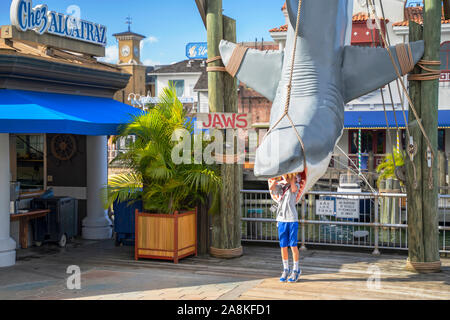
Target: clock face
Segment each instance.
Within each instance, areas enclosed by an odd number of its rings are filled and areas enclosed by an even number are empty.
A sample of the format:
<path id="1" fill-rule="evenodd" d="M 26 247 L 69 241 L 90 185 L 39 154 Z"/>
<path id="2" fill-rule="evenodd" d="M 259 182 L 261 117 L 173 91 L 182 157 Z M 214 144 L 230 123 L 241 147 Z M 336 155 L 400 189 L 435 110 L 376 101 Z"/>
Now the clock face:
<path id="1" fill-rule="evenodd" d="M 122 47 L 121 50 L 121 54 L 124 58 L 125 57 L 129 56 L 130 52 L 130 47 L 127 45 L 126 45 Z"/>
<path id="2" fill-rule="evenodd" d="M 134 47 L 134 53 L 135 57 L 138 57 L 139 55 L 139 48 L 138 47 Z"/>

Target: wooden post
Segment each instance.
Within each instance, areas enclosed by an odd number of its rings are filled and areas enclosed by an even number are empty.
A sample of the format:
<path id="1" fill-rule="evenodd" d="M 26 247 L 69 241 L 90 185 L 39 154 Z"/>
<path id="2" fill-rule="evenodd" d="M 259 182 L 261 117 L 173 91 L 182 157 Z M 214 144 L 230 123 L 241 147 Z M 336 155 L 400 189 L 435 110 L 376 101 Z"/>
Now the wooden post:
<path id="1" fill-rule="evenodd" d="M 212 217 L 212 235 L 210 252 L 212 256 L 223 258 L 232 258 L 242 255 L 241 238 L 241 197 L 240 192 L 242 185 L 242 169 L 239 165 L 231 164 L 223 164 L 221 168 L 223 186 L 221 196 L 221 201 L 220 212 L 216 214 Z M 236 21 L 222 15 L 222 0 L 207 0 L 207 18 L 208 59 L 220 56 L 219 48 L 219 44 L 222 39 L 236 42 Z M 218 71 L 208 73 L 208 88 L 210 112 L 237 112 L 237 81 L 227 74 Z M 222 66 L 222 62 L 218 60 L 207 66 Z"/>
<path id="2" fill-rule="evenodd" d="M 409 113 L 410 129 L 417 147 L 417 153 L 414 159 L 416 171 L 416 177 L 414 177 L 412 163 L 408 160 L 408 233 L 409 256 L 406 266 L 408 270 L 419 272 L 436 272 L 440 271 L 439 247 L 438 242 L 439 238 L 437 216 L 438 190 L 437 162 L 438 104 L 439 91 L 438 80 L 417 81 L 410 82 L 410 93 L 418 114 L 420 115 L 424 129 L 430 140 L 435 155 L 430 169 L 427 159 L 427 144 L 425 138 L 419 130 L 417 123 L 413 117 L 412 112 Z M 440 38 L 441 32 L 441 16 L 442 12 L 441 1 L 437 0 L 424 0 L 424 17 L 423 38 L 425 42 L 425 51 L 423 60 L 439 61 Z M 421 27 L 410 21 L 410 41 L 420 40 Z M 420 73 L 417 67 L 413 73 Z"/>
<path id="3" fill-rule="evenodd" d="M 438 131 L 438 112 L 439 90 L 439 79 L 434 80 L 422 81 L 421 87 L 422 115 L 423 126 L 431 142 L 435 156 L 430 169 L 426 160 L 422 162 L 423 203 L 424 261 L 427 265 L 427 271 L 440 271 L 439 241 L 438 220 L 437 212 L 438 206 L 438 183 L 437 179 L 438 143 L 437 139 Z M 425 43 L 425 50 L 423 60 L 440 61 L 441 18 L 442 12 L 442 1 L 438 0 L 424 0 L 424 20 L 423 35 Z M 421 156 L 425 159 L 427 149 L 424 136 L 422 139 L 422 152 Z M 432 181 L 429 181 L 429 174 L 432 174 Z M 436 67 L 430 67 L 434 69 L 439 69 L 439 66 Z"/>
<path id="4" fill-rule="evenodd" d="M 413 262 L 424 262 L 422 205 L 422 174 L 422 157 L 419 153 L 419 150 L 422 150 L 422 134 L 413 113 L 409 111 L 409 130 L 418 151 L 412 163 L 408 155 L 406 160 L 407 176 L 407 182 L 408 224 L 408 246 L 409 248 L 408 261 Z M 421 81 L 410 81 L 409 85 L 411 98 L 414 103 L 418 115 L 421 115 Z M 411 42 L 423 39 L 423 35 L 422 26 L 409 20 L 409 41 Z M 415 74 L 420 73 L 420 68 L 416 67 L 412 73 Z"/>

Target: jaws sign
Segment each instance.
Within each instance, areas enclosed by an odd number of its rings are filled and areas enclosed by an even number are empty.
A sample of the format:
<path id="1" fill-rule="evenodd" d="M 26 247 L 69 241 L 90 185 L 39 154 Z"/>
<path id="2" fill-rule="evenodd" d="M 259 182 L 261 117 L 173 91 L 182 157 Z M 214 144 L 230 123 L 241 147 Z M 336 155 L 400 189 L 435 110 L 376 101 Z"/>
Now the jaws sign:
<path id="1" fill-rule="evenodd" d="M 251 126 L 251 114 L 244 113 L 240 114 L 236 113 L 202 113 L 197 115 L 197 125 L 199 129 L 249 129 Z"/>

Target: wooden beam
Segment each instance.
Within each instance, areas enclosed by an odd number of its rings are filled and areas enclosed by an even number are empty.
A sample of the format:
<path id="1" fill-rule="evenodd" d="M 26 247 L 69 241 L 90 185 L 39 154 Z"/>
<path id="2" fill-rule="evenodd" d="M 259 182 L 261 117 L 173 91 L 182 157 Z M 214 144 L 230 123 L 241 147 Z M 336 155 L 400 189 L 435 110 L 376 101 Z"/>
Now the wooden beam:
<path id="1" fill-rule="evenodd" d="M 207 0 L 207 17 L 206 15 L 207 27 L 208 55 L 209 59 L 220 55 L 219 48 L 219 43 L 223 36 L 222 0 Z M 208 72 L 208 88 L 209 106 L 210 112 L 224 112 L 224 106 L 223 101 L 224 97 L 223 92 L 223 72 Z M 226 236 L 222 235 L 227 232 L 227 224 L 222 225 L 223 211 L 223 198 L 221 195 L 221 203 L 219 212 L 213 215 L 212 220 L 211 247 L 222 249 L 224 241 L 226 241 Z M 214 61 L 207 66 L 220 66 L 220 61 Z"/>
<path id="2" fill-rule="evenodd" d="M 207 8 L 206 4 L 206 0 L 195 0 L 196 4 L 202 19 L 206 29 L 207 25 L 207 21 L 206 17 L 207 13 L 206 7 Z"/>
<path id="3" fill-rule="evenodd" d="M 424 261 L 423 234 L 422 204 L 422 163 L 423 155 L 418 151 L 414 158 L 412 163 L 408 155 L 406 161 L 407 177 L 407 185 L 406 183 L 408 198 L 408 248 L 409 246 L 408 257 L 409 261 L 414 262 L 420 262 Z M 418 150 L 422 150 L 422 135 L 417 120 L 414 116 L 413 112 L 409 112 L 408 119 L 410 133 L 413 138 L 414 143 Z M 410 96 L 414 104 L 419 117 L 421 114 L 421 81 L 410 81 L 409 85 Z M 409 21 L 409 42 L 423 40 L 423 33 L 422 26 L 412 21 Z M 411 74 L 421 74 L 421 69 L 417 65 Z"/>
<path id="4" fill-rule="evenodd" d="M 438 196 L 437 157 L 438 113 L 439 91 L 439 79 L 434 80 L 422 81 L 421 90 L 422 116 L 423 125 L 432 145 L 434 151 L 435 157 L 430 169 L 425 158 L 422 163 L 423 185 L 423 212 L 424 262 L 432 263 L 440 260 L 438 241 L 439 243 L 438 218 L 437 214 L 438 204 Z M 424 12 L 423 35 L 425 43 L 425 50 L 423 60 L 440 61 L 441 24 L 442 4 L 440 0 L 424 0 Z M 421 156 L 425 157 L 427 148 L 423 137 L 422 146 L 423 147 Z M 432 174 L 431 187 L 429 185 L 429 177 L 430 173 Z M 429 68 L 439 69 L 439 66 L 433 67 Z"/>
<path id="5" fill-rule="evenodd" d="M 228 240 L 229 244 L 228 248 L 232 249 L 241 247 L 241 196 L 240 192 L 243 184 L 242 182 L 243 178 L 242 165 L 236 164 L 224 164 L 222 168 L 223 183 L 227 185 L 227 189 L 223 194 L 223 204 L 230 204 L 230 206 L 223 206 L 222 211 L 226 216 L 225 220 L 228 225 Z M 238 107 L 237 80 L 227 73 L 224 73 L 224 108 L 225 112 L 238 113 Z M 236 30 L 236 21 L 226 16 L 223 16 L 223 39 L 234 43 L 237 41 Z M 234 138 L 234 129 L 228 129 L 230 135 L 233 135 L 234 146 L 237 146 L 237 139 Z M 235 148 L 234 152 L 238 151 Z"/>

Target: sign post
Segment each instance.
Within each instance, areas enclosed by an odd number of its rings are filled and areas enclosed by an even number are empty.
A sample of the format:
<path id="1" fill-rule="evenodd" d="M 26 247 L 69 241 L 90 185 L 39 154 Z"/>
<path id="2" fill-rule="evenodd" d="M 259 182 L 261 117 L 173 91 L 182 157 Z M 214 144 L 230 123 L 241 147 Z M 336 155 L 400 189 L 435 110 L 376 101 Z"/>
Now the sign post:
<path id="1" fill-rule="evenodd" d="M 243 177 L 241 165 L 233 164 L 221 164 L 222 184 L 220 212 L 212 216 L 212 235 L 210 251 L 211 255 L 221 258 L 231 258 L 241 256 L 243 252 L 241 244 L 241 195 L 242 181 Z M 206 0 L 206 6 L 207 13 L 206 19 L 208 46 L 207 51 L 209 59 L 220 56 L 219 48 L 219 44 L 222 39 L 230 41 L 236 42 L 236 21 L 222 15 L 222 0 Z M 210 112 L 217 113 L 238 113 L 237 100 L 237 81 L 229 75 L 223 72 L 217 71 L 213 71 L 208 73 L 209 100 Z M 210 63 L 209 67 L 215 66 L 217 67 L 221 66 L 221 60 L 217 60 Z"/>

